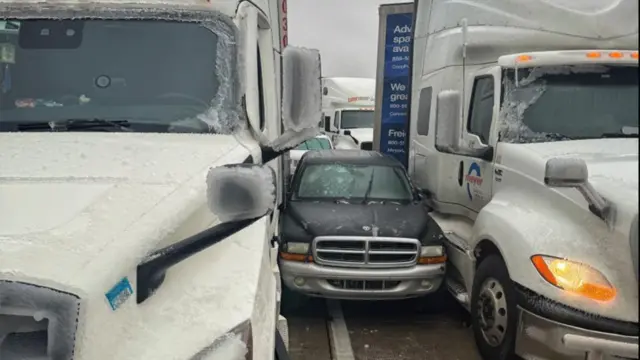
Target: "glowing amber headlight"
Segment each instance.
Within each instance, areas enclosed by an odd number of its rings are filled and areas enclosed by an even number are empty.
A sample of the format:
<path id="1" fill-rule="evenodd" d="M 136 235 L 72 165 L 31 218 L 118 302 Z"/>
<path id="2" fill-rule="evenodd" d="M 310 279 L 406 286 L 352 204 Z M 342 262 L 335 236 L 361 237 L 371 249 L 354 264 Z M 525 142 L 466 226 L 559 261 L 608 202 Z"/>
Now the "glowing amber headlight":
<path id="1" fill-rule="evenodd" d="M 552 284 L 564 290 L 584 296 L 594 300 L 603 301 L 609 301 L 615 298 L 616 294 L 616 290 L 605 277 L 603 274 L 588 265 L 554 257 L 539 255 L 535 255 L 531 259 L 535 267 L 543 278 Z"/>

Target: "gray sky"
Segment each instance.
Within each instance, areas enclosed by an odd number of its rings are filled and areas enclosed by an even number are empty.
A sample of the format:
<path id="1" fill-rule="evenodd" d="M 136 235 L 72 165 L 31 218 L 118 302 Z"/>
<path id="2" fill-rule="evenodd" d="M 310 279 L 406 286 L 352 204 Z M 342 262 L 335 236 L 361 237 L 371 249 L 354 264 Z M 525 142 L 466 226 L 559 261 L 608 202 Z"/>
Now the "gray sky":
<path id="1" fill-rule="evenodd" d="M 411 2 L 406 0 L 401 1 L 395 0 L 288 0 L 288 6 L 289 44 L 317 49 L 321 52 L 323 76 L 347 76 L 375 78 L 375 73 L 377 49 L 378 25 L 379 18 L 378 11 L 379 4 L 386 3 Z"/>

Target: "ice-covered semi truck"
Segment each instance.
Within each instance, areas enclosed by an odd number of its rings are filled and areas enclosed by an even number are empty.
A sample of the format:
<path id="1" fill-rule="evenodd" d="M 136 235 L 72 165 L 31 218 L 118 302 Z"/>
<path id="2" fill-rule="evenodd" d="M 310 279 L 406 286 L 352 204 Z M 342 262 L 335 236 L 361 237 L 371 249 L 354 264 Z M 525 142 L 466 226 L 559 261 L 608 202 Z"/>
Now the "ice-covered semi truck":
<path id="1" fill-rule="evenodd" d="M 322 107 L 324 126 L 326 132 L 331 134 L 337 148 L 358 148 L 372 151 L 374 104 L 375 106 L 375 79 L 348 77 L 327 77 L 322 79 Z"/>
<path id="2" fill-rule="evenodd" d="M 321 115 L 321 81 L 319 52 L 286 46 L 286 2 L 273 0 L 115 1 L 0 1 L 0 258 L 0 360 L 46 359 L 55 360 L 195 360 L 286 359 L 286 320 L 279 316 L 280 279 L 276 259 L 278 245 L 272 241 L 280 215 L 275 204 L 282 200 L 284 162 L 277 155 L 317 133 L 317 122 Z"/>
<path id="3" fill-rule="evenodd" d="M 410 121 L 410 150 L 409 171 L 415 182 L 426 194 L 433 209 L 431 214 L 446 234 L 449 260 L 447 287 L 470 312 L 478 349 L 485 360 L 505 360 L 516 354 L 525 359 L 565 360 L 570 359 L 638 359 L 638 0 L 561 1 L 557 0 L 416 0 L 414 11 Z"/>

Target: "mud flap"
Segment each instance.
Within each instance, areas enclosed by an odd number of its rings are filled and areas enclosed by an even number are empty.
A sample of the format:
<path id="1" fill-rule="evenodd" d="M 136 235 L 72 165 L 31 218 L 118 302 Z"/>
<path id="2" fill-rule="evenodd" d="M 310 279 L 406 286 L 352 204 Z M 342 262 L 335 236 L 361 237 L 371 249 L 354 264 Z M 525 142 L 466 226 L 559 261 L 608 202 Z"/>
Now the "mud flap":
<path id="1" fill-rule="evenodd" d="M 288 353 L 284 340 L 282 336 L 278 330 L 276 330 L 275 339 L 275 359 L 278 360 L 291 360 L 291 359 Z"/>

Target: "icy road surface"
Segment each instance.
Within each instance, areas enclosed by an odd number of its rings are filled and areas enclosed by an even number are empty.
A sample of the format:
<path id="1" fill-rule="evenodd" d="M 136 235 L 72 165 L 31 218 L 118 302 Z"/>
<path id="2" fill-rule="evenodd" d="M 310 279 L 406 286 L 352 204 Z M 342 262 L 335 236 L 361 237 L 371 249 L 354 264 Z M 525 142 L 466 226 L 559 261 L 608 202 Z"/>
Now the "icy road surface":
<path id="1" fill-rule="evenodd" d="M 311 299 L 295 310 L 282 309 L 289 321 L 290 351 L 292 360 L 481 360 L 476 352 L 471 329 L 463 325 L 468 322 L 468 316 L 450 297 L 442 299 L 422 298 L 398 301 L 372 302 L 350 302 L 345 301 L 333 303 L 318 299 Z M 351 353 L 332 356 L 331 338 L 333 333 L 340 332 L 341 322 L 348 335 Z M 336 316 L 335 304 L 340 306 Z M 344 322 L 339 320 L 341 311 Z"/>

